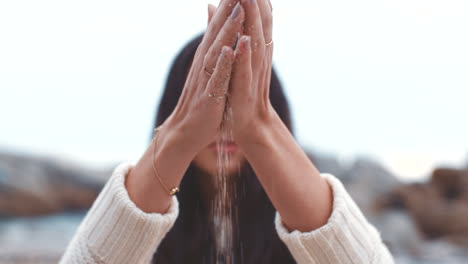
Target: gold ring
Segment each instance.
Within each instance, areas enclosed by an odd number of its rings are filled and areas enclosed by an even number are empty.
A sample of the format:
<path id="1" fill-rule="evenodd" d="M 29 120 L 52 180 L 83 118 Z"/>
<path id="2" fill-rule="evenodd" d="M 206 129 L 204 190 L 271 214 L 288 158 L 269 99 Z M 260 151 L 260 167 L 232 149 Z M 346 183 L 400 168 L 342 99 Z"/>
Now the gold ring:
<path id="1" fill-rule="evenodd" d="M 211 92 L 207 95 L 209 96 L 207 97 L 214 98 L 217 100 L 221 100 L 226 98 L 227 94 L 228 93 L 226 93 L 222 95 L 215 95 L 215 94 Z"/>
<path id="2" fill-rule="evenodd" d="M 211 77 L 213 73 L 210 73 L 207 69 L 205 65 L 204 70 L 205 74 L 206 74 Z"/>
<path id="3" fill-rule="evenodd" d="M 273 38 L 271 41 L 265 44 L 266 48 L 267 47 L 273 44 Z"/>

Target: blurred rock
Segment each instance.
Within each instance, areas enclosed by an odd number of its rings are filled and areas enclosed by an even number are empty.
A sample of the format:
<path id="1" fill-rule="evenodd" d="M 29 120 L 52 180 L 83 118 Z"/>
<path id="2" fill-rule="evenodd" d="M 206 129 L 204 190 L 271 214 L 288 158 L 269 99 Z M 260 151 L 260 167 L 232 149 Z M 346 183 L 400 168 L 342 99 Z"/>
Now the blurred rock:
<path id="1" fill-rule="evenodd" d="M 82 220 L 86 210 L 67 213 L 63 213 L 46 216 L 32 217 L 16 217 L 0 218 L 0 264 L 9 263 L 20 264 L 48 264 L 57 263 Z"/>
<path id="2" fill-rule="evenodd" d="M 362 158 L 349 163 L 343 163 L 333 157 L 309 152 L 310 158 L 321 172 L 333 174 L 341 180 L 350 194 L 368 219 L 380 232 L 383 240 L 394 256 L 397 263 L 409 264 L 436 263 L 458 264 L 465 263 L 468 258 L 468 250 L 462 245 L 468 245 L 467 226 L 467 171 L 444 169 L 436 170 L 429 183 L 403 184 L 390 172 L 377 162 Z M 0 263 L 56 263 L 88 209 L 115 167 L 110 165 L 109 169 L 94 170 L 59 160 L 16 154 L 0 154 L 0 215 L 6 215 L 10 217 L 0 217 Z M 67 213 L 67 209 L 84 209 Z M 30 217 L 11 217 L 12 216 L 28 216 Z"/>
<path id="3" fill-rule="evenodd" d="M 374 161 L 362 159 L 357 159 L 349 170 L 349 176 L 346 177 L 350 179 L 346 186 L 347 190 L 359 206 L 365 213 L 369 217 L 377 216 L 380 212 L 375 203 L 378 198 L 388 193 L 401 183 L 394 175 L 381 165 Z"/>
<path id="4" fill-rule="evenodd" d="M 427 239 L 444 239 L 444 241 L 450 242 L 462 247 L 468 248 L 468 170 L 438 169 L 433 172 L 431 179 L 428 183 L 415 183 L 402 185 L 396 188 L 379 202 L 384 207 L 403 208 L 407 209 L 419 228 Z"/>
<path id="5" fill-rule="evenodd" d="M 384 242 L 392 253 L 398 255 L 419 255 L 421 249 L 421 245 L 424 241 L 424 236 L 422 235 L 413 219 L 406 211 L 391 209 L 383 211 L 378 215 L 373 217 L 372 221 L 374 225 L 379 231 Z"/>
<path id="6" fill-rule="evenodd" d="M 449 200 L 468 200 L 468 169 L 464 170 L 449 169 L 445 168 L 442 168 L 434 170 L 430 183 L 444 196 Z"/>
<path id="7" fill-rule="evenodd" d="M 468 257 L 468 252 L 464 248 L 457 247 L 452 244 L 441 239 L 437 240 L 423 241 L 420 245 L 417 254 L 406 254 L 408 253 L 400 254 L 394 254 L 395 263 L 402 264 L 466 264 Z"/>
<path id="8" fill-rule="evenodd" d="M 452 200 L 456 197 L 465 197 L 465 182 L 467 178 L 463 172 L 455 170 L 436 170 L 430 182 L 425 184 L 402 184 L 398 178 L 377 162 L 361 158 L 349 164 L 344 164 L 331 157 L 308 153 L 310 158 L 321 172 L 332 173 L 342 181 L 350 195 L 355 201 L 369 221 L 378 229 L 384 242 L 395 257 L 396 263 L 410 264 L 423 263 L 443 263 L 458 264 L 465 263 L 468 258 L 468 250 L 465 248 L 467 237 L 463 231 L 468 223 L 468 215 L 464 215 L 467 208 L 464 202 Z M 452 198 L 450 205 L 446 200 Z"/>
<path id="9" fill-rule="evenodd" d="M 320 172 L 324 173 L 328 173 L 332 174 L 344 182 L 347 181 L 346 176 L 348 176 L 346 167 L 334 157 L 322 154 L 316 154 L 310 151 L 306 151 L 307 155 L 309 158 L 314 164 Z"/>
<path id="10" fill-rule="evenodd" d="M 367 217 L 368 216 L 372 216 L 380 213 L 378 205 L 376 203 L 379 197 L 386 195 L 402 183 L 390 172 L 380 164 L 372 160 L 368 159 L 360 158 L 349 164 L 344 164 L 340 162 L 335 158 L 318 154 L 308 151 L 308 156 L 321 173 L 331 173 L 342 181 L 350 195 L 355 201 Z"/>
<path id="11" fill-rule="evenodd" d="M 67 162 L 25 155 L 0 153 L 0 215 L 9 216 L 26 216 L 41 215 L 59 212 L 69 209 L 88 209 L 95 199 L 110 173 L 110 170 L 101 171 L 85 169 Z"/>

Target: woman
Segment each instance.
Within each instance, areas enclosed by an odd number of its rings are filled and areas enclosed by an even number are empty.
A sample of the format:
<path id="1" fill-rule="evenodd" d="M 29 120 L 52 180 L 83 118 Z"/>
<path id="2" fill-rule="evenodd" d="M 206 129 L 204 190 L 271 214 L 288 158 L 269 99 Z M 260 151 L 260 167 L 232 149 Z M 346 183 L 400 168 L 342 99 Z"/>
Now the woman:
<path id="1" fill-rule="evenodd" d="M 229 151 L 231 158 L 226 168 L 230 185 L 235 187 L 234 203 L 237 213 L 231 263 L 393 263 L 393 259 L 377 231 L 364 217 L 339 180 L 332 175 L 320 174 L 294 139 L 290 130 L 291 126 L 287 104 L 276 77 L 272 72 L 272 25 L 271 4 L 265 0 L 222 0 L 218 9 L 210 5 L 208 28 L 202 39 L 197 39 L 184 49 L 173 66 L 161 103 L 156 124 L 157 132 L 148 148 L 136 165 L 122 164 L 117 168 L 88 213 L 62 258 L 61 263 L 147 263 L 152 260 L 156 263 L 201 263 L 230 262 L 215 255 L 213 220 L 210 218 L 211 202 L 216 194 L 215 180 L 218 156 Z M 227 102 L 232 111 L 230 121 L 233 141 L 223 141 L 217 149 L 214 144 L 220 138 L 220 129 L 227 124 L 225 113 Z M 240 177 L 234 177 L 239 169 Z"/>

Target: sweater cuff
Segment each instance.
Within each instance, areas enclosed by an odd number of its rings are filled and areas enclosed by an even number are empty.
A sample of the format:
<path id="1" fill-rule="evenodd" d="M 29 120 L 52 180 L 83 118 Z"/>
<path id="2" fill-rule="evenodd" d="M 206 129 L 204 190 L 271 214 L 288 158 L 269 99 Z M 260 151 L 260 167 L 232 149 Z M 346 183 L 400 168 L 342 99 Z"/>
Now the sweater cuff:
<path id="1" fill-rule="evenodd" d="M 276 229 L 281 239 L 287 245 L 298 264 L 323 263 L 373 263 L 377 259 L 382 259 L 382 256 L 386 256 L 386 261 L 378 263 L 393 263 L 391 256 L 386 247 L 382 242 L 380 235 L 376 228 L 369 223 L 361 211 L 347 192 L 341 181 L 331 174 L 320 174 L 332 186 L 333 198 L 333 209 L 330 217 L 325 225 L 309 232 L 302 232 L 295 230 L 291 232 L 283 225 L 280 214 L 276 212 L 275 223 Z"/>
<path id="2" fill-rule="evenodd" d="M 159 244 L 173 225 L 178 215 L 178 200 L 174 195 L 170 207 L 167 213 L 163 214 L 155 213 L 146 213 L 137 207 L 130 198 L 125 186 L 125 179 L 132 165 L 128 163 L 124 163 L 117 167 L 108 181 L 87 215 L 82 226 L 86 228 L 85 233 L 88 248 L 94 258 L 104 263 L 148 263 L 151 259 Z"/>

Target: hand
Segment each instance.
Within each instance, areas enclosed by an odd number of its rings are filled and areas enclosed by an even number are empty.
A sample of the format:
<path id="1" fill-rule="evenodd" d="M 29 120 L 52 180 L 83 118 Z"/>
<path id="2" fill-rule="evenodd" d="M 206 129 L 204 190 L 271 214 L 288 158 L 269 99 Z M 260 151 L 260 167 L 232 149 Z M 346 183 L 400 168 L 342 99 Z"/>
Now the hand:
<path id="1" fill-rule="evenodd" d="M 245 32 L 246 36 L 242 36 L 235 52 L 236 59 L 234 64 L 230 90 L 233 115 L 233 136 L 250 164 L 274 206 L 281 216 L 284 225 L 291 230 L 298 230 L 304 232 L 310 231 L 324 225 L 331 215 L 333 195 L 330 186 L 311 162 L 273 108 L 269 99 L 273 49 L 272 40 L 272 21 L 271 4 L 266 0 L 242 0 L 246 15 Z"/>
<path id="2" fill-rule="evenodd" d="M 233 128 L 233 133 L 235 141 L 239 143 L 247 139 L 251 140 L 253 133 L 263 128 L 263 124 L 267 124 L 276 114 L 269 100 L 269 92 L 271 75 L 273 47 L 272 42 L 272 10 L 270 2 L 266 0 L 244 0 L 242 4 L 246 12 L 246 16 L 244 36 L 240 38 L 235 54 L 236 57 L 231 81 L 230 102 L 232 106 L 234 127 Z"/>
<path id="3" fill-rule="evenodd" d="M 224 0 L 217 11 L 213 6 L 209 7 L 209 25 L 204 37 L 196 53 L 181 96 L 175 109 L 163 125 L 160 132 L 162 138 L 167 133 L 172 135 L 177 134 L 177 138 L 181 139 L 181 144 L 190 147 L 189 151 L 195 154 L 201 149 L 216 139 L 222 122 L 226 101 L 226 95 L 228 91 L 234 57 L 234 53 L 232 49 L 238 36 L 242 30 L 244 19 L 244 9 L 234 0 Z"/>
<path id="4" fill-rule="evenodd" d="M 232 48 L 244 21 L 244 11 L 242 7 L 234 8 L 237 0 L 224 0 L 217 11 L 209 12 L 210 22 L 205 36 L 196 53 L 182 94 L 174 111 L 162 125 L 157 136 L 133 169 L 129 173 L 126 182 L 126 187 L 130 197 L 135 204 L 145 212 L 165 213 L 170 205 L 171 197 L 156 178 L 153 168 L 154 163 L 165 185 L 171 187 L 178 186 L 186 170 L 198 151 L 213 141 L 216 137 L 222 121 L 226 100 L 224 96 L 219 99 L 208 95 L 222 95 L 227 92 L 234 59 L 234 53 Z M 156 142 L 158 148 L 153 148 Z M 205 70 L 211 72 L 206 74 Z"/>

